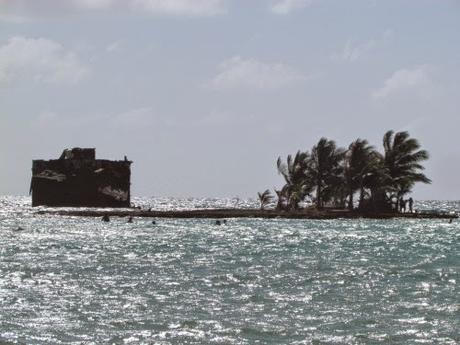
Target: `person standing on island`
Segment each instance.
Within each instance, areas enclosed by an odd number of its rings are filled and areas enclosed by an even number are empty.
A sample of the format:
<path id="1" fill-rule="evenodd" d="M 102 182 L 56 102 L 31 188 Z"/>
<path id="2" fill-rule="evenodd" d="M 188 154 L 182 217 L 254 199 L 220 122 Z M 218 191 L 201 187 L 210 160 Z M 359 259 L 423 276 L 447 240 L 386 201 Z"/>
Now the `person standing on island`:
<path id="1" fill-rule="evenodd" d="M 399 208 L 401 213 L 405 213 L 406 210 L 404 198 L 403 200 L 402 196 L 399 200 Z"/>
<path id="2" fill-rule="evenodd" d="M 413 200 L 411 196 L 409 199 L 409 201 L 408 199 L 410 213 L 413 213 Z"/>

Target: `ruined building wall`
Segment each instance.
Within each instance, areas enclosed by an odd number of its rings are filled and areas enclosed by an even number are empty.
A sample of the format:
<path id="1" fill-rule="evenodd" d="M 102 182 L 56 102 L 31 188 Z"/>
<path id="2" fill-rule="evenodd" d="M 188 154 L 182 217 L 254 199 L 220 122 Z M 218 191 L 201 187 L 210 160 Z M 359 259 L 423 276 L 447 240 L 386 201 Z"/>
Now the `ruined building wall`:
<path id="1" fill-rule="evenodd" d="M 130 166 L 132 162 L 127 160 L 120 161 L 98 160 L 94 159 L 95 155 L 88 149 L 74 149 L 64 151 L 60 159 L 52 160 L 33 160 L 31 189 L 32 197 L 32 206 L 44 205 L 48 206 L 89 207 L 130 207 Z"/>

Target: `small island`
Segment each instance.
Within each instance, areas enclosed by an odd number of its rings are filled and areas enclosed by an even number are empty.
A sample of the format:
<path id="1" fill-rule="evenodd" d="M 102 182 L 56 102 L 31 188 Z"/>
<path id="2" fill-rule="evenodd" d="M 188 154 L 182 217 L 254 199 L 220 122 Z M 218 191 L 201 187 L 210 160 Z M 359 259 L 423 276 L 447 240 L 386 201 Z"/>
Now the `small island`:
<path id="1" fill-rule="evenodd" d="M 409 194 L 416 183 L 431 183 L 430 179 L 423 173 L 424 168 L 422 162 L 429 158 L 428 152 L 420 148 L 418 140 L 411 138 L 408 132 L 395 132 L 390 130 L 383 135 L 383 152 L 379 152 L 364 139 L 356 139 L 345 149 L 337 146 L 335 141 L 322 137 L 310 151 L 299 151 L 294 155 L 288 155 L 286 161 L 279 157 L 276 164 L 278 172 L 284 179 L 284 185 L 279 189 L 275 189 L 277 200 L 268 189 L 258 195 L 261 209 L 207 209 L 159 211 L 135 208 L 120 210 L 98 210 L 94 209 L 78 210 L 40 210 L 37 214 L 49 214 L 96 217 L 107 216 L 167 218 L 273 218 L 308 219 L 365 218 L 385 219 L 397 217 L 406 218 L 442 218 L 449 219 L 458 218 L 458 214 L 435 211 L 418 211 L 413 208 L 413 198 L 404 198 Z"/>
<path id="2" fill-rule="evenodd" d="M 280 156 L 277 162 L 278 171 L 283 177 L 286 184 L 279 190 L 275 190 L 278 197 L 276 210 L 299 210 L 301 204 L 308 198 L 318 211 L 326 208 L 355 210 L 360 212 L 385 213 L 413 212 L 413 198 L 405 199 L 416 183 L 431 183 L 430 179 L 423 174 L 424 169 L 422 162 L 429 158 L 428 151 L 420 149 L 419 141 L 410 137 L 408 132 L 396 132 L 390 130 L 383 135 L 383 153 L 379 152 L 364 139 L 357 139 L 350 144 L 347 149 L 337 147 L 335 141 L 321 138 L 317 144 L 312 147 L 311 151 L 299 151 L 293 156 L 289 154 L 285 163 Z M 270 190 L 258 194 L 262 209 L 273 200 Z M 355 204 L 355 196 L 359 198 Z"/>

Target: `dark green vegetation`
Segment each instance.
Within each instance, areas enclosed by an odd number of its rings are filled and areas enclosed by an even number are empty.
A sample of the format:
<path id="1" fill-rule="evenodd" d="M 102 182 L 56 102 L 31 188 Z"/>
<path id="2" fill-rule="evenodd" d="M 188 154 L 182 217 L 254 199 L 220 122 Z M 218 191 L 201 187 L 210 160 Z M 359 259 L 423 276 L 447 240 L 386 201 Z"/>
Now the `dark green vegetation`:
<path id="1" fill-rule="evenodd" d="M 418 182 L 431 183 L 430 179 L 423 174 L 424 167 L 420 164 L 429 158 L 428 152 L 421 149 L 418 140 L 410 137 L 408 132 L 394 132 L 390 130 L 383 136 L 383 152 L 379 152 L 364 139 L 358 139 L 351 143 L 347 149 L 338 147 L 334 141 L 323 138 L 309 151 L 302 152 L 298 151 L 294 156 L 289 154 L 285 162 L 279 157 L 277 163 L 278 172 L 283 176 L 285 183 L 281 190 L 275 190 L 278 197 L 276 210 L 300 210 L 300 203 L 310 199 L 318 210 L 326 207 L 373 212 L 391 212 L 398 211 L 404 196 L 411 192 L 414 185 Z M 270 195 L 266 190 L 263 194 L 266 201 Z"/>

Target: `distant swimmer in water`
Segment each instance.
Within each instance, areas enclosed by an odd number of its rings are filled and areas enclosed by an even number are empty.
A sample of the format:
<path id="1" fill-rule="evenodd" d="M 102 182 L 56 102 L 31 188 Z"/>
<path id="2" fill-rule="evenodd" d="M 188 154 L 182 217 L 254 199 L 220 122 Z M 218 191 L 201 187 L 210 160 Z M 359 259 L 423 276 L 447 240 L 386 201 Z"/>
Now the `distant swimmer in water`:
<path id="1" fill-rule="evenodd" d="M 16 227 L 18 228 L 13 229 L 13 231 L 22 231 L 25 229 L 20 226 Z"/>
<path id="2" fill-rule="evenodd" d="M 110 222 L 110 219 L 107 213 L 106 212 L 102 218 L 102 221 L 106 222 Z"/>
<path id="3" fill-rule="evenodd" d="M 215 223 L 215 225 L 221 225 L 221 221 L 220 220 L 216 220 Z"/>
<path id="4" fill-rule="evenodd" d="M 451 217 L 449 220 L 449 224 L 450 224 L 454 221 L 453 220 Z"/>
<path id="5" fill-rule="evenodd" d="M 128 219 L 128 223 L 133 223 L 133 218 L 131 215 Z"/>
<path id="6" fill-rule="evenodd" d="M 156 221 L 154 219 L 152 222 L 152 225 L 156 225 Z"/>

